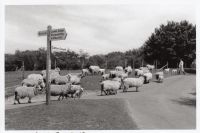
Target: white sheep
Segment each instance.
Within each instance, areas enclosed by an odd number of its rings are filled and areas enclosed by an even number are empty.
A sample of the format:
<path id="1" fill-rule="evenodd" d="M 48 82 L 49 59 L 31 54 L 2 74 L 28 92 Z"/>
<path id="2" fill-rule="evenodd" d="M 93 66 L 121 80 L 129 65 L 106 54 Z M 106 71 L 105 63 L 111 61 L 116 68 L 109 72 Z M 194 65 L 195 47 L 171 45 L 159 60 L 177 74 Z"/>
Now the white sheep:
<path id="1" fill-rule="evenodd" d="M 159 82 L 163 82 L 164 77 L 164 73 L 162 72 L 159 72 L 155 73 L 156 78 Z"/>
<path id="2" fill-rule="evenodd" d="M 55 82 L 55 77 L 56 79 L 59 75 L 60 77 L 59 71 L 57 70 L 51 70 L 49 74 L 50 74 L 50 80 L 51 82 Z M 43 78 L 46 82 L 46 70 L 44 74 L 43 72 Z"/>
<path id="3" fill-rule="evenodd" d="M 137 77 L 138 76 L 142 76 L 144 74 L 143 70 L 137 69 L 135 69 L 135 76 Z"/>
<path id="4" fill-rule="evenodd" d="M 37 95 L 40 90 L 40 87 L 39 89 L 37 85 L 33 87 L 22 86 L 15 88 L 15 93 L 14 104 L 16 104 L 15 101 L 19 102 L 18 103 L 19 105 L 20 103 L 20 101 L 18 100 L 23 99 L 25 99 L 23 98 L 28 97 L 29 98 L 28 103 L 31 103 L 31 99 L 35 96 Z"/>
<path id="5" fill-rule="evenodd" d="M 139 69 L 143 71 L 143 73 L 147 73 L 150 72 L 148 68 L 146 67 L 140 67 Z"/>
<path id="6" fill-rule="evenodd" d="M 143 76 L 145 77 L 145 83 L 149 83 L 150 81 L 151 79 L 152 81 L 152 77 L 153 77 L 151 72 L 147 73 L 146 72 Z"/>
<path id="7" fill-rule="evenodd" d="M 88 69 L 82 69 L 82 75 L 84 76 L 88 76 L 90 73 Z"/>
<path id="8" fill-rule="evenodd" d="M 29 79 L 42 80 L 43 80 L 43 76 L 40 74 L 30 74 L 26 77 Z"/>
<path id="9" fill-rule="evenodd" d="M 81 83 L 81 78 L 83 77 L 82 74 L 77 75 L 69 74 L 68 73 L 69 77 L 69 81 L 73 84 L 76 85 Z"/>
<path id="10" fill-rule="evenodd" d="M 117 70 L 116 72 L 116 70 L 112 70 L 109 72 L 110 78 L 112 78 L 116 77 Z"/>
<path id="11" fill-rule="evenodd" d="M 169 68 L 165 68 L 167 69 L 164 69 L 164 71 L 166 74 L 169 73 L 170 69 Z"/>
<path id="12" fill-rule="evenodd" d="M 124 69 L 127 74 L 128 72 L 128 75 L 132 73 L 132 69 L 131 66 L 129 66 Z"/>
<path id="13" fill-rule="evenodd" d="M 102 75 L 102 81 L 109 79 L 110 75 L 111 74 L 106 74 Z"/>
<path id="14" fill-rule="evenodd" d="M 124 73 L 123 71 L 117 71 L 116 76 L 117 77 L 121 78 L 122 79 L 127 78 L 128 77 L 128 73 Z"/>
<path id="15" fill-rule="evenodd" d="M 118 77 L 116 77 L 110 80 L 115 81 L 117 81 L 121 83 L 121 81 L 122 79 Z"/>
<path id="16" fill-rule="evenodd" d="M 177 69 L 172 69 L 171 73 L 172 71 L 172 74 L 177 74 Z"/>
<path id="17" fill-rule="evenodd" d="M 41 87 L 39 88 L 44 88 L 45 86 L 44 82 L 42 81 L 44 80 L 39 80 L 27 78 L 28 79 L 24 79 L 21 83 L 22 86 L 32 87 L 37 86 Z"/>
<path id="18" fill-rule="evenodd" d="M 100 67 L 98 66 L 90 66 L 89 68 L 90 72 L 94 75 L 94 74 L 98 74 L 100 70 Z"/>
<path id="19" fill-rule="evenodd" d="M 60 75 L 56 77 L 55 80 L 55 84 L 65 84 L 69 82 L 70 82 L 70 78 L 69 75 L 61 76 Z"/>
<path id="20" fill-rule="evenodd" d="M 115 70 L 118 71 L 123 71 L 123 67 L 121 66 L 116 66 Z"/>
<path id="21" fill-rule="evenodd" d="M 69 92 L 71 87 L 71 83 L 68 83 L 64 85 L 51 85 L 50 94 L 52 96 L 59 96 L 58 100 L 60 101 L 60 97 L 62 97 L 63 100 L 64 96 L 66 96 L 68 92 Z"/>
<path id="22" fill-rule="evenodd" d="M 127 91 L 129 87 L 136 87 L 136 92 L 137 92 L 139 87 L 140 87 L 144 84 L 144 80 L 145 80 L 143 76 L 138 77 L 140 78 L 127 78 L 123 80 L 122 79 L 122 83 L 124 90 L 123 88 L 123 92 L 126 92 Z"/>
<path id="23" fill-rule="evenodd" d="M 79 85 L 71 85 L 71 87 L 67 94 L 71 94 L 71 97 L 76 98 L 76 97 L 79 98 L 82 96 L 84 89 L 85 88 L 83 88 Z"/>
<path id="24" fill-rule="evenodd" d="M 153 70 L 155 67 L 156 66 L 152 65 L 147 64 L 146 66 L 149 70 Z"/>
<path id="25" fill-rule="evenodd" d="M 106 74 L 105 73 L 105 69 L 99 69 L 99 73 L 102 75 Z"/>
<path id="26" fill-rule="evenodd" d="M 100 83 L 101 87 L 101 96 L 103 91 L 104 92 L 106 96 L 107 95 L 112 93 L 117 94 L 117 90 L 121 88 L 121 83 L 117 81 L 107 80 L 104 81 Z"/>

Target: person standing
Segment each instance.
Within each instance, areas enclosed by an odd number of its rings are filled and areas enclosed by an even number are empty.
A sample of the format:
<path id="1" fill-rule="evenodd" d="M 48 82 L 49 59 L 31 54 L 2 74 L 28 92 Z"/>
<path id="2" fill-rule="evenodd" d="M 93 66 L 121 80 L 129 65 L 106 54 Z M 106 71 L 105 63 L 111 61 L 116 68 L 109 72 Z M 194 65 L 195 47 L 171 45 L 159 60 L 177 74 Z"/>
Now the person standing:
<path id="1" fill-rule="evenodd" d="M 183 68 L 184 64 L 184 63 L 182 59 L 180 59 L 179 68 L 179 74 L 183 73 L 184 74 L 185 74 L 184 67 Z"/>

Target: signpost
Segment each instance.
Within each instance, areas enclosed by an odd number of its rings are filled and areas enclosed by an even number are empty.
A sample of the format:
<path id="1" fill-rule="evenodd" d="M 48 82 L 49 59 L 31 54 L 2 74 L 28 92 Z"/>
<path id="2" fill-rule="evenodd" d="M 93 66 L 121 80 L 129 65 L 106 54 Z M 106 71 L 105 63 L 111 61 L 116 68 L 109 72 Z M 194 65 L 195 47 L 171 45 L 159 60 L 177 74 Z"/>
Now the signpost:
<path id="1" fill-rule="evenodd" d="M 50 78 L 50 74 L 49 72 L 51 68 L 51 56 L 50 58 L 51 52 L 51 41 L 65 40 L 67 35 L 66 30 L 65 32 L 65 28 L 57 29 L 53 29 L 51 28 L 53 27 L 49 26 L 48 25 L 47 30 L 41 31 L 38 32 L 38 36 L 47 36 L 47 50 L 46 71 L 46 88 L 47 86 L 46 91 L 46 104 L 49 105 L 50 103 L 50 86 L 51 82 Z"/>

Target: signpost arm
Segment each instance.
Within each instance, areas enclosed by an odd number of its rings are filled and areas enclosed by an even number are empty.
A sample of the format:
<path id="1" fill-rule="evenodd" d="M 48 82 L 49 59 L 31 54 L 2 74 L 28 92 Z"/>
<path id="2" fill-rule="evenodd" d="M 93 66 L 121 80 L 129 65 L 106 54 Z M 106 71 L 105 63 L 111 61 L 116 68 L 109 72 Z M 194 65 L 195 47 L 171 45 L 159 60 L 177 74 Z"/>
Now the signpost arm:
<path id="1" fill-rule="evenodd" d="M 51 50 L 51 43 L 50 36 L 51 28 L 53 27 L 49 26 L 47 28 L 47 59 L 46 63 L 47 61 L 46 68 L 46 88 L 47 86 L 46 91 L 46 104 L 49 105 L 50 103 L 50 86 L 51 82 L 50 79 L 50 75 L 49 71 L 51 68 L 51 58 L 50 60 L 51 57 L 50 56 L 51 52 L 50 54 Z"/>

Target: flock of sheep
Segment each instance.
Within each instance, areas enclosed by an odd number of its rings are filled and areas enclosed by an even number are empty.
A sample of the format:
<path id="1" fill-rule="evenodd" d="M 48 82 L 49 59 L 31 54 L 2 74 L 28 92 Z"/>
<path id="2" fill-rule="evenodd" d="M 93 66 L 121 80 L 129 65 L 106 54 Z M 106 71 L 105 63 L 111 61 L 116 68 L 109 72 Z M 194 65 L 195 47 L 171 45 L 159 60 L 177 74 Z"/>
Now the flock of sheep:
<path id="1" fill-rule="evenodd" d="M 102 75 L 102 80 L 100 81 L 101 89 L 101 95 L 105 92 L 105 95 L 117 94 L 117 90 L 122 89 L 124 93 L 125 92 L 131 87 L 136 87 L 136 91 L 138 91 L 138 88 L 142 86 L 143 84 L 148 83 L 149 83 L 153 76 L 152 72 L 155 67 L 153 66 L 155 65 L 146 65 L 146 67 L 140 67 L 139 69 L 135 69 L 135 77 L 131 77 L 130 74 L 132 73 L 133 69 L 129 66 L 124 69 L 120 66 L 118 66 L 113 70 L 109 71 L 109 73 L 106 73 L 105 69 L 102 69 L 98 66 L 91 66 L 87 69 L 82 69 L 82 73 L 70 73 L 64 76 L 60 75 L 60 70 L 61 69 L 57 68 L 54 70 L 50 70 L 50 80 L 51 84 L 50 95 L 53 96 L 59 96 L 58 100 L 71 97 L 72 98 L 80 98 L 83 93 L 84 89 L 80 84 L 82 78 L 89 75 L 98 75 L 98 74 Z M 40 74 L 32 74 L 28 75 L 26 79 L 24 79 L 21 83 L 22 86 L 17 87 L 15 90 L 14 105 L 16 101 L 20 104 L 19 100 L 28 97 L 28 103 L 31 103 L 31 99 L 35 96 L 40 92 L 46 91 L 45 85 L 46 79 L 46 70 L 42 70 Z M 168 68 L 163 71 L 155 73 L 156 78 L 159 82 L 163 82 L 164 77 L 164 73 L 169 73 L 169 68 Z M 175 74 L 177 73 L 177 69 L 173 69 L 171 74 Z"/>

